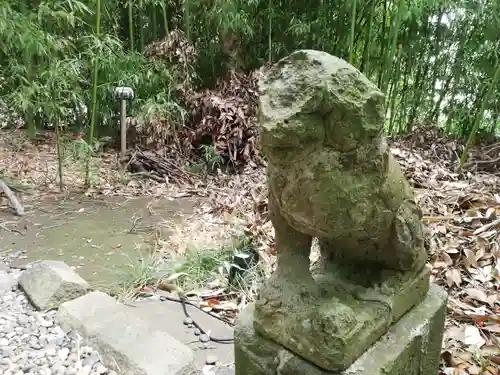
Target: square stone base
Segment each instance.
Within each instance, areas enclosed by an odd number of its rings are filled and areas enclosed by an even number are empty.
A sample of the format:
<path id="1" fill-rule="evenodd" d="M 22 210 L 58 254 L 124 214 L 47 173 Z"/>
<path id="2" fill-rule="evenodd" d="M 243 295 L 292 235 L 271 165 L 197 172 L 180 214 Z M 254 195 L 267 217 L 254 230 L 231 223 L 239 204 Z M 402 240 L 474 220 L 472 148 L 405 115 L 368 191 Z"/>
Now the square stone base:
<path id="1" fill-rule="evenodd" d="M 424 300 L 407 313 L 398 321 L 392 325 L 388 332 L 346 370 L 342 373 L 326 371 L 317 367 L 257 333 L 253 327 L 253 316 L 254 306 L 250 305 L 240 313 L 235 330 L 235 355 L 236 375 L 322 375 L 333 374 L 356 375 L 429 375 L 437 374 L 441 349 L 446 308 L 447 295 L 445 291 L 436 285 L 432 285 Z"/>

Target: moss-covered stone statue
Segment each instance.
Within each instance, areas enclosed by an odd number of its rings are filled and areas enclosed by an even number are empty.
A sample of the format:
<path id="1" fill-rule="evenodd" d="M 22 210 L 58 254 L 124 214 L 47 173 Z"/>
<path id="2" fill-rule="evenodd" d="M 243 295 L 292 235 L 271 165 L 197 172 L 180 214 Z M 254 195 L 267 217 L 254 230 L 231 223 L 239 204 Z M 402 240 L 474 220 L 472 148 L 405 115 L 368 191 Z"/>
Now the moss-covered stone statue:
<path id="1" fill-rule="evenodd" d="M 269 211 L 276 235 L 277 269 L 259 293 L 254 316 L 254 326 L 256 331 L 323 369 L 335 371 L 345 369 L 387 331 L 390 325 L 423 299 L 429 287 L 429 281 L 420 212 L 415 203 L 413 193 L 398 164 L 388 150 L 382 134 L 384 123 L 384 94 L 361 73 L 347 62 L 323 52 L 301 49 L 275 64 L 260 80 L 260 132 L 262 148 L 268 159 Z M 315 269 L 310 269 L 309 257 L 313 237 L 319 240 L 321 254 L 320 263 Z"/>

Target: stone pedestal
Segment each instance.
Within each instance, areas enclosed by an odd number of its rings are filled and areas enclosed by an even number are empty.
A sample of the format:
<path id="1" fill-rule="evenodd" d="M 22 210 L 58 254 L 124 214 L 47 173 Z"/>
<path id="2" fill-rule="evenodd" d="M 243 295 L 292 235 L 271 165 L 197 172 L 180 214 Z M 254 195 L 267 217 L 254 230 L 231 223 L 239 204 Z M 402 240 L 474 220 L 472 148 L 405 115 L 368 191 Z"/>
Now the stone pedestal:
<path id="1" fill-rule="evenodd" d="M 236 375 L 324 375 L 328 374 L 361 375 L 431 375 L 437 374 L 441 348 L 447 299 L 447 293 L 436 285 L 431 285 L 430 289 L 423 301 L 417 305 L 391 326 L 388 332 L 360 357 L 346 370 L 342 372 L 332 372 L 321 369 L 255 332 L 253 325 L 253 317 L 254 305 L 249 306 L 240 314 L 235 331 L 235 349 Z"/>

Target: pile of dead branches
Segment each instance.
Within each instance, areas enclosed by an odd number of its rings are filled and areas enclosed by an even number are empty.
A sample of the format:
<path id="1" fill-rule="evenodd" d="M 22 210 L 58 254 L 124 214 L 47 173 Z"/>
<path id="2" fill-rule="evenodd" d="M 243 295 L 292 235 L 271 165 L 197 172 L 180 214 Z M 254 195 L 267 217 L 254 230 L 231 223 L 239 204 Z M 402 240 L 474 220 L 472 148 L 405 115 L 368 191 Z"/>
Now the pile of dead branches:
<path id="1" fill-rule="evenodd" d="M 220 159 L 222 164 L 237 168 L 250 164 L 255 166 L 262 163 L 257 149 L 258 131 L 256 116 L 258 94 L 257 85 L 257 72 L 249 75 L 241 73 L 230 72 L 228 76 L 218 81 L 214 89 L 206 89 L 199 93 L 186 95 L 186 106 L 190 117 L 184 126 L 172 133 L 166 119 L 156 119 L 140 129 L 141 138 L 156 139 L 156 147 L 147 147 L 151 149 L 168 148 L 177 154 L 177 159 L 190 160 L 201 158 L 206 159 L 207 147 L 211 149 L 211 155 Z M 151 152 L 143 152 L 142 154 L 136 153 L 134 161 L 128 160 L 131 171 L 153 171 L 152 178 L 156 180 L 162 179 L 167 175 L 161 175 L 172 170 L 161 165 L 153 165 L 158 159 L 151 156 Z"/>
<path id="2" fill-rule="evenodd" d="M 128 157 L 129 159 L 127 167 L 131 171 L 133 176 L 147 178 L 154 180 L 161 183 L 175 183 L 179 185 L 186 183 L 193 184 L 192 175 L 184 170 L 187 169 L 181 164 L 179 162 L 175 154 L 166 150 L 161 151 L 142 151 L 138 149 L 132 152 L 129 152 Z"/>

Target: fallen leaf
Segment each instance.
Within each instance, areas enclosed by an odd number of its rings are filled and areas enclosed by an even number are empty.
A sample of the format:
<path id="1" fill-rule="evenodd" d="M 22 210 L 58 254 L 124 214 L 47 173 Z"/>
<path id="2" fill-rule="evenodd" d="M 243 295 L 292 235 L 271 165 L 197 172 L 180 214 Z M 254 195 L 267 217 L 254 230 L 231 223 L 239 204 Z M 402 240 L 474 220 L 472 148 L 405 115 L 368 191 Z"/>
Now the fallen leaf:
<path id="1" fill-rule="evenodd" d="M 482 371 L 480 367 L 473 365 L 469 367 L 468 366 L 467 372 L 471 375 L 479 375 Z"/>
<path id="2" fill-rule="evenodd" d="M 500 334 L 500 324 L 492 324 L 490 325 L 485 325 L 481 328 L 484 330 L 491 332 Z"/>
<path id="3" fill-rule="evenodd" d="M 454 283 L 456 286 L 460 286 L 462 280 L 461 279 L 461 275 L 459 270 L 455 268 L 451 268 L 446 271 L 446 278 L 448 286 L 450 286 L 451 287 Z"/>
<path id="4" fill-rule="evenodd" d="M 500 366 L 500 354 L 496 355 L 493 355 L 489 357 L 489 360 L 493 363 Z"/>
<path id="5" fill-rule="evenodd" d="M 473 346 L 480 348 L 485 344 L 485 341 L 481 335 L 480 331 L 477 327 L 468 325 L 470 326 L 465 327 L 463 343 L 464 342 L 466 345 Z"/>
<path id="6" fill-rule="evenodd" d="M 165 280 L 170 282 L 176 280 L 182 276 L 188 276 L 188 274 L 183 272 L 179 272 L 181 273 L 175 273 L 166 278 Z"/>
<path id="7" fill-rule="evenodd" d="M 465 261 L 468 268 L 471 267 L 477 267 L 477 263 L 476 256 L 473 251 L 472 251 L 469 249 L 463 249 L 463 250 L 465 257 Z"/>
<path id="8" fill-rule="evenodd" d="M 484 291 L 474 288 L 466 288 L 467 289 L 464 289 L 465 294 L 466 294 L 470 297 L 478 301 L 483 302 L 488 304 L 488 297 Z"/>

